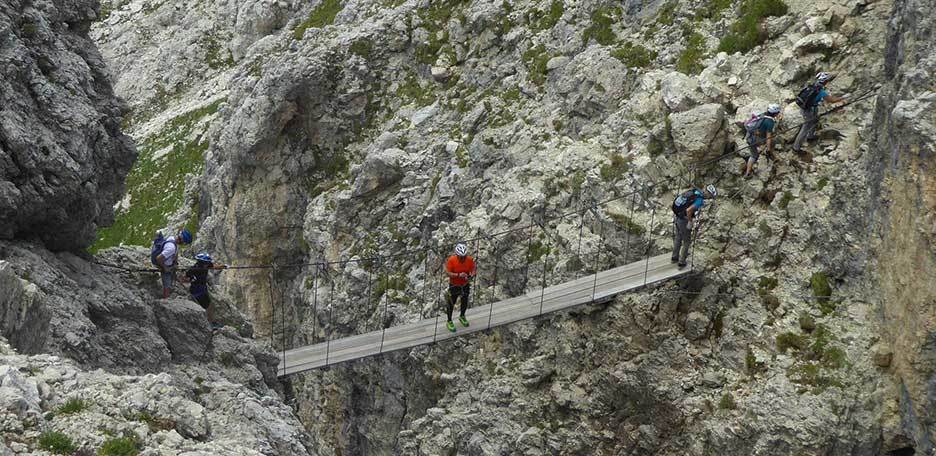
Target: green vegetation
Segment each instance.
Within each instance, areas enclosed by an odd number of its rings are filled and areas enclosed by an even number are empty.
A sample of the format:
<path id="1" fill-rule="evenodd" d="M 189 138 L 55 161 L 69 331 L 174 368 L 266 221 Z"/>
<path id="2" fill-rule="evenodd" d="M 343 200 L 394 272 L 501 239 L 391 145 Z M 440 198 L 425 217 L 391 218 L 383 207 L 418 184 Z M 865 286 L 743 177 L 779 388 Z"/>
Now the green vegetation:
<path id="1" fill-rule="evenodd" d="M 164 430 L 170 430 L 175 428 L 176 423 L 172 420 L 164 418 L 155 417 L 146 411 L 142 411 L 132 418 L 135 419 L 133 420 L 145 423 L 152 432 L 156 432 Z M 200 385 L 201 383 L 196 380 L 196 384 Z"/>
<path id="2" fill-rule="evenodd" d="M 333 24 L 336 16 L 342 10 L 342 6 L 340 0 L 321 0 L 318 6 L 312 10 L 306 20 L 299 24 L 293 32 L 293 37 L 297 40 L 302 40 L 306 30 L 310 28 L 321 28 L 325 26 Z"/>
<path id="3" fill-rule="evenodd" d="M 704 36 L 698 33 L 693 33 L 686 39 L 686 47 L 677 59 L 676 68 L 679 71 L 686 74 L 693 75 L 700 73 L 704 67 L 701 62 L 706 54 L 706 45 Z"/>
<path id="4" fill-rule="evenodd" d="M 781 0 L 744 0 L 741 6 L 741 16 L 731 27 L 728 34 L 721 39 L 717 50 L 731 54 L 737 52 L 746 52 L 766 41 L 767 36 L 761 33 L 760 26 L 761 20 L 766 17 L 786 15 L 788 9 L 787 5 Z"/>
<path id="5" fill-rule="evenodd" d="M 403 83 L 398 86 L 396 93 L 397 97 L 407 103 L 412 102 L 418 107 L 424 107 L 430 105 L 436 101 L 436 97 L 431 88 L 423 88 L 419 80 L 414 74 L 409 74 L 405 79 Z"/>
<path id="6" fill-rule="evenodd" d="M 81 412 L 87 409 L 91 405 L 79 398 L 74 398 L 69 400 L 57 410 L 57 414 L 61 415 L 76 414 Z"/>
<path id="7" fill-rule="evenodd" d="M 696 19 L 718 19 L 724 11 L 732 5 L 732 0 L 705 0 L 704 4 L 696 11 Z"/>
<path id="8" fill-rule="evenodd" d="M 156 230 L 164 226 L 167 216 L 184 205 L 185 175 L 199 175 L 204 169 L 204 154 L 208 148 L 207 125 L 199 125 L 201 120 L 216 113 L 224 98 L 211 104 L 179 116 L 168 122 L 161 132 L 145 139 L 139 146 L 139 155 L 126 180 L 126 187 L 130 200 L 130 207 L 117 209 L 114 225 L 98 230 L 98 240 L 90 249 L 92 253 L 102 249 L 122 244 L 146 246 L 150 244 Z M 197 216 L 193 207 L 193 216 L 184 226 L 194 233 L 197 228 Z"/>
<path id="9" fill-rule="evenodd" d="M 819 393 L 829 387 L 842 387 L 841 382 L 823 374 L 819 365 L 815 363 L 804 363 L 790 368 L 787 374 L 794 383 L 815 387 L 814 392 Z"/>
<path id="10" fill-rule="evenodd" d="M 778 207 L 783 210 L 786 210 L 790 202 L 794 199 L 793 195 L 789 192 L 785 191 L 782 196 L 779 202 L 778 203 Z"/>
<path id="11" fill-rule="evenodd" d="M 562 0 L 553 0 L 548 11 L 546 12 L 536 11 L 536 17 L 540 17 L 537 23 L 531 25 L 532 30 L 537 32 L 539 31 L 552 29 L 557 24 L 564 12 L 564 4 Z M 531 22 L 529 17 L 527 22 Z"/>
<path id="12" fill-rule="evenodd" d="M 779 308 L 781 303 L 779 299 L 775 294 L 768 293 L 761 296 L 763 306 L 769 311 L 772 312 Z"/>
<path id="13" fill-rule="evenodd" d="M 630 169 L 629 159 L 620 154 L 615 153 L 610 156 L 610 163 L 603 164 L 600 169 L 600 176 L 607 182 L 614 182 L 620 180 Z"/>
<path id="14" fill-rule="evenodd" d="M 657 53 L 646 48 L 638 44 L 633 44 L 627 41 L 623 46 L 619 47 L 611 52 L 611 56 L 616 58 L 630 68 L 641 68 L 649 66 L 652 62 L 657 57 Z"/>
<path id="15" fill-rule="evenodd" d="M 799 317 L 798 321 L 801 329 L 805 333 L 810 333 L 814 331 L 816 327 L 815 319 L 810 315 L 806 313 L 802 313 Z"/>
<path id="16" fill-rule="evenodd" d="M 591 14 L 591 25 L 583 31 L 583 42 L 587 44 L 593 39 L 598 43 L 604 45 L 611 45 L 617 41 L 617 37 L 611 28 L 612 24 L 621 18 L 621 9 L 617 7 L 600 7 Z"/>
<path id="17" fill-rule="evenodd" d="M 665 26 L 669 26 L 673 24 L 675 20 L 675 12 L 679 2 L 668 2 L 661 6 L 657 13 L 656 20 L 657 24 Z"/>
<path id="18" fill-rule="evenodd" d="M 733 410 L 737 409 L 737 404 L 733 396 L 729 393 L 725 393 L 721 398 L 717 407 L 721 410 Z"/>
<path id="19" fill-rule="evenodd" d="M 778 280 L 774 277 L 765 276 L 761 276 L 758 280 L 757 285 L 757 291 L 759 295 L 763 296 L 778 286 Z"/>
<path id="20" fill-rule="evenodd" d="M 133 436 L 124 436 L 126 437 L 114 438 L 106 441 L 101 448 L 98 453 L 99 456 L 133 456 L 138 455 L 142 446 L 138 439 Z"/>
<path id="21" fill-rule="evenodd" d="M 540 240 L 535 240 L 530 243 L 527 256 L 528 262 L 535 263 L 550 253 L 550 249 L 548 245 L 543 244 Z"/>
<path id="22" fill-rule="evenodd" d="M 745 364 L 747 372 L 752 377 L 758 373 L 766 371 L 766 366 L 764 362 L 758 362 L 752 350 L 749 347 L 746 352 L 745 359 Z"/>
<path id="23" fill-rule="evenodd" d="M 376 296 L 381 296 L 389 290 L 396 290 L 401 291 L 406 290 L 408 283 L 407 277 L 403 274 L 399 273 L 400 274 L 384 275 L 379 276 L 375 292 Z"/>
<path id="24" fill-rule="evenodd" d="M 349 47 L 349 50 L 351 53 L 359 56 L 366 60 L 370 59 L 373 49 L 373 43 L 371 40 L 364 38 L 353 41 Z"/>
<path id="25" fill-rule="evenodd" d="M 790 348 L 800 351 L 804 349 L 808 346 L 808 339 L 803 335 L 791 332 L 787 332 L 781 334 L 776 337 L 776 347 L 778 351 L 785 354 Z"/>
<path id="26" fill-rule="evenodd" d="M 642 235 L 646 232 L 645 228 L 626 215 L 613 212 L 609 212 L 608 214 L 615 223 L 624 227 L 625 231 L 638 236 Z"/>
<path id="27" fill-rule="evenodd" d="M 36 35 L 38 31 L 38 24 L 31 22 L 27 22 L 20 27 L 24 37 L 31 37 Z"/>
<path id="28" fill-rule="evenodd" d="M 835 311 L 835 304 L 831 301 L 832 291 L 828 277 L 824 272 L 815 272 L 810 279 L 810 285 L 813 295 L 816 299 L 820 309 L 825 316 Z"/>
<path id="29" fill-rule="evenodd" d="M 69 455 L 74 453 L 79 449 L 72 441 L 70 437 L 60 432 L 51 431 L 41 434 L 38 441 L 39 447 L 54 454 Z"/>
<path id="30" fill-rule="evenodd" d="M 239 367 L 240 363 L 238 361 L 236 354 L 232 352 L 224 352 L 219 355 L 219 360 L 222 365 L 228 367 Z"/>
<path id="31" fill-rule="evenodd" d="M 758 226 L 758 228 L 761 233 L 762 237 L 767 238 L 771 237 L 773 233 L 773 232 L 766 220 L 761 220 Z"/>
<path id="32" fill-rule="evenodd" d="M 827 177 L 823 177 L 818 180 L 816 188 L 816 191 L 820 191 L 824 189 L 824 187 L 828 184 L 829 180 Z"/>
<path id="33" fill-rule="evenodd" d="M 233 67 L 236 63 L 233 58 L 231 51 L 223 47 L 220 40 L 215 35 L 207 35 L 204 39 L 206 54 L 206 62 L 210 69 L 217 69 Z"/>
<path id="34" fill-rule="evenodd" d="M 527 64 L 529 70 L 530 80 L 540 86 L 545 82 L 547 73 L 547 63 L 551 57 L 546 51 L 544 46 L 540 44 L 525 51 L 522 56 L 523 61 Z"/>
<path id="35" fill-rule="evenodd" d="M 513 87 L 504 91 L 502 97 L 504 101 L 509 102 L 515 102 L 520 100 L 520 89 L 517 87 Z"/>

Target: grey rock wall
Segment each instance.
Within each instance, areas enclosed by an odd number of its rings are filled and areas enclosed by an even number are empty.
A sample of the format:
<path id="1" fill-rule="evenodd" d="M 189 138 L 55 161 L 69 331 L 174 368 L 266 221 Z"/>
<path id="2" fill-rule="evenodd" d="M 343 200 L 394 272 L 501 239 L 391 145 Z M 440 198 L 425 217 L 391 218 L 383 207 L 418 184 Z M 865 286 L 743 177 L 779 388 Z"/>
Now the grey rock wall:
<path id="1" fill-rule="evenodd" d="M 54 250 L 79 250 L 89 246 L 96 239 L 96 229 L 113 222 L 113 205 L 121 197 L 124 179 L 135 157 L 134 144 L 119 130 L 124 106 L 114 95 L 107 77 L 104 62 L 88 35 L 90 25 L 97 15 L 97 1 L 7 1 L 0 4 L 0 239 L 34 239 Z"/>

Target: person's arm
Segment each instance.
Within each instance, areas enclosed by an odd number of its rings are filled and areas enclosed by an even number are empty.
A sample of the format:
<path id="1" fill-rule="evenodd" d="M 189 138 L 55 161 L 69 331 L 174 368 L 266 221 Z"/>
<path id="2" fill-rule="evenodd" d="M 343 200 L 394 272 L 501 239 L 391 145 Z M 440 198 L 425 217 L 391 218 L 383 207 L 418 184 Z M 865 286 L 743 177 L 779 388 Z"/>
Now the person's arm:
<path id="1" fill-rule="evenodd" d="M 156 262 L 158 267 L 162 272 L 166 272 L 165 259 L 165 257 L 161 254 L 159 254 L 156 258 Z"/>
<path id="2" fill-rule="evenodd" d="M 697 207 L 693 204 L 686 210 L 687 217 L 689 224 L 692 224 Z"/>
<path id="3" fill-rule="evenodd" d="M 773 136 L 772 131 L 768 131 L 766 134 L 766 142 L 767 150 L 770 152 L 774 151 L 773 150 Z"/>
<path id="4" fill-rule="evenodd" d="M 837 97 L 832 95 L 828 95 L 824 98 L 830 103 L 840 103 L 846 101 L 846 97 Z"/>

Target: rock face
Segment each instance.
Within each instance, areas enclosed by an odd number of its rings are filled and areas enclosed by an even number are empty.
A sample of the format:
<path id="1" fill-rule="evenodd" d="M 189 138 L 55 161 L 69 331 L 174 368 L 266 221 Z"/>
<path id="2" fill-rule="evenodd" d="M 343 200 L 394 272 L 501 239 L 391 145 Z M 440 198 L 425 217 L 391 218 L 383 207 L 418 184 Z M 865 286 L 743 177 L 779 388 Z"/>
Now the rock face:
<path id="1" fill-rule="evenodd" d="M 123 182 L 135 156 L 133 144 L 119 131 L 123 107 L 113 94 L 103 62 L 88 34 L 89 25 L 97 17 L 97 1 L 78 1 L 4 2 L 0 7 L 0 130 L 0 239 L 24 238 L 41 240 L 48 248 L 56 250 L 80 250 L 94 242 L 96 228 L 113 223 L 113 206 L 123 193 Z"/>
<path id="2" fill-rule="evenodd" d="M 46 305 L 44 296 L 37 286 L 19 278 L 15 273 L 11 264 L 0 260 L 0 289 L 5 290 L 0 298 L 0 335 L 10 340 L 13 346 L 25 353 L 39 353 L 44 349 L 48 335 L 48 329 L 50 318 L 50 313 Z"/>

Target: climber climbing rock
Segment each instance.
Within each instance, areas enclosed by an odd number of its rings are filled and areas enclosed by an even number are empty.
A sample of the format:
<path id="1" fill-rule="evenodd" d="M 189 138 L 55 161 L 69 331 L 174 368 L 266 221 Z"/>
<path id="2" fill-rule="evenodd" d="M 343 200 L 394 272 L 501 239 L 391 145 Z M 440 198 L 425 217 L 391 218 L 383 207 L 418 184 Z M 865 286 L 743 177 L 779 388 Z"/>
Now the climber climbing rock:
<path id="1" fill-rule="evenodd" d="M 766 151 L 769 157 L 772 157 L 773 151 L 773 132 L 781 116 L 781 108 L 779 104 L 770 104 L 765 112 L 761 114 L 755 114 L 744 124 L 745 130 L 745 139 L 751 151 L 750 155 L 746 163 L 746 169 L 743 177 L 748 178 L 752 176 L 754 166 L 757 162 L 759 157 L 758 145 L 766 144 Z"/>
<path id="2" fill-rule="evenodd" d="M 711 199 L 717 197 L 717 191 L 713 184 L 708 184 L 704 191 L 694 188 L 682 193 L 675 198 L 672 207 L 674 214 L 674 247 L 671 261 L 678 264 L 679 269 L 685 268 L 691 241 L 691 235 L 695 220 L 703 206 L 705 198 Z"/>
<path id="3" fill-rule="evenodd" d="M 217 330 L 223 327 L 223 324 L 214 320 L 212 311 L 211 300 L 208 287 L 209 278 L 208 274 L 210 270 L 218 270 L 227 268 L 222 264 L 215 264 L 208 253 L 203 252 L 196 255 L 196 264 L 186 270 L 185 275 L 182 279 L 183 282 L 190 282 L 190 286 L 189 290 L 192 299 L 206 310 L 206 315 L 212 330 Z"/>
<path id="4" fill-rule="evenodd" d="M 175 279 L 175 270 L 177 259 L 178 248 L 177 243 L 188 244 L 192 243 L 192 235 L 188 230 L 183 228 L 178 232 L 177 236 L 163 237 L 162 232 L 158 233 L 153 242 L 151 253 L 151 262 L 159 268 L 163 287 L 162 299 L 166 299 L 170 296 L 171 289 Z"/>
<path id="5" fill-rule="evenodd" d="M 450 331 L 455 332 L 456 328 L 452 320 L 452 316 L 456 299 L 461 299 L 459 320 L 463 327 L 470 326 L 465 314 L 469 304 L 469 297 L 470 287 L 469 280 L 475 276 L 476 272 L 476 266 L 473 258 L 467 254 L 467 245 L 461 242 L 455 244 L 454 253 L 456 254 L 449 257 L 446 264 L 446 273 L 449 279 L 449 297 L 447 305 L 447 327 Z"/>
<path id="6" fill-rule="evenodd" d="M 795 101 L 801 110 L 804 120 L 797 135 L 792 149 L 799 155 L 803 154 L 802 148 L 804 141 L 815 139 L 815 131 L 818 124 L 819 116 L 819 106 L 823 101 L 827 101 L 831 103 L 839 103 L 847 100 L 843 97 L 837 97 L 830 94 L 826 89 L 829 83 L 835 79 L 836 75 L 825 72 L 821 72 L 816 75 L 816 82 L 808 85 L 803 88 L 796 97 Z"/>

